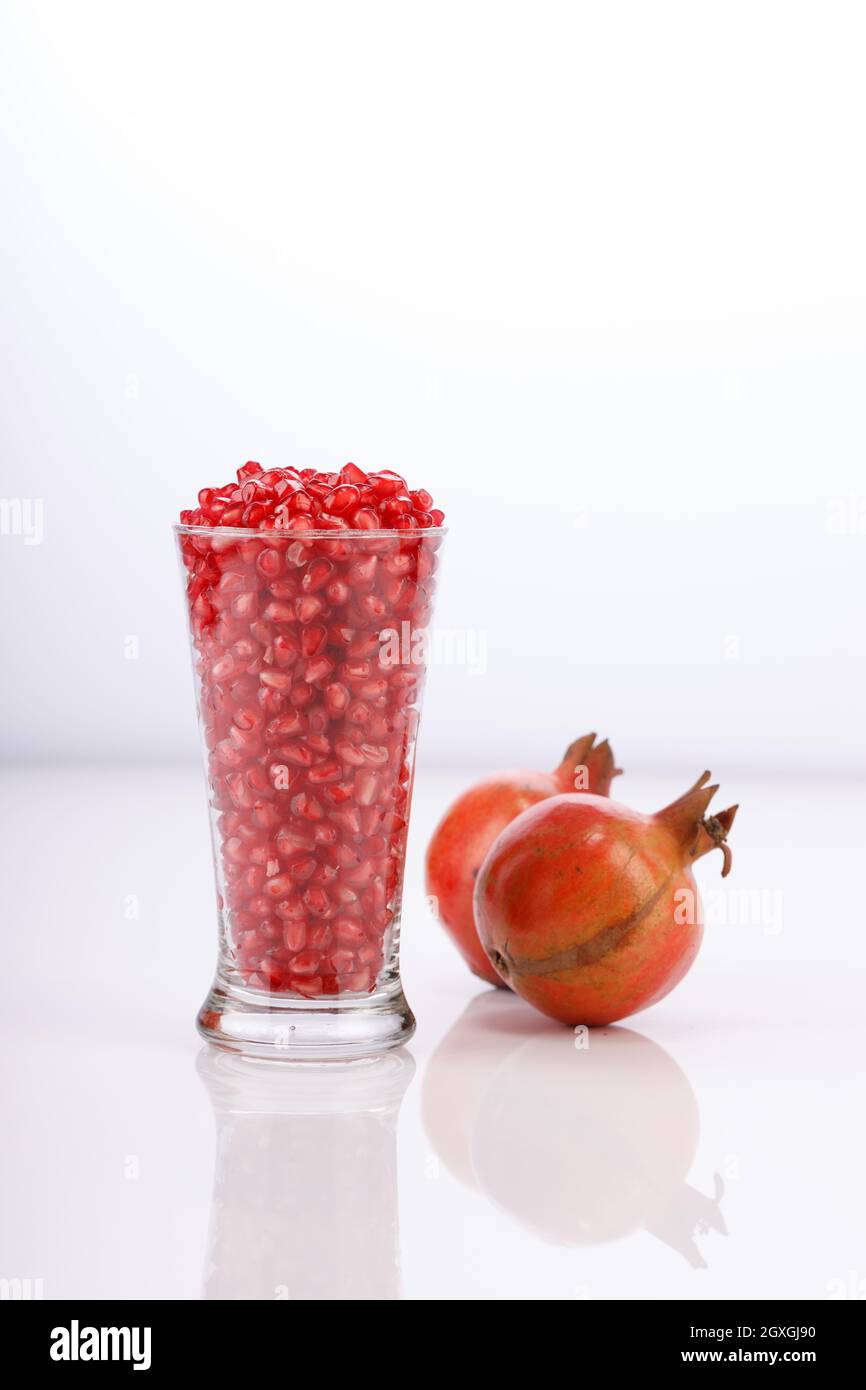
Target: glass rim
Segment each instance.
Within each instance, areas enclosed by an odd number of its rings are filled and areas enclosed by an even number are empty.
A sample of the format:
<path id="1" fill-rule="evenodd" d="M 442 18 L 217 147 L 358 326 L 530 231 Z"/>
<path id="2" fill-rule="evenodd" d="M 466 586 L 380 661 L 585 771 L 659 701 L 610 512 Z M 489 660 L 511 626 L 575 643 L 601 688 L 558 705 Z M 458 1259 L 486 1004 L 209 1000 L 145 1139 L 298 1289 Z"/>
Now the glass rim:
<path id="1" fill-rule="evenodd" d="M 205 536 L 215 536 L 245 540 L 257 538 L 268 541 L 279 540 L 299 541 L 304 544 L 309 540 L 339 540 L 416 539 L 428 537 L 442 538 L 449 532 L 447 527 L 360 530 L 356 528 L 337 529 L 313 529 L 298 531 L 290 531 L 285 529 L 264 531 L 253 527 L 196 526 L 174 523 L 172 529 L 176 535 Z"/>

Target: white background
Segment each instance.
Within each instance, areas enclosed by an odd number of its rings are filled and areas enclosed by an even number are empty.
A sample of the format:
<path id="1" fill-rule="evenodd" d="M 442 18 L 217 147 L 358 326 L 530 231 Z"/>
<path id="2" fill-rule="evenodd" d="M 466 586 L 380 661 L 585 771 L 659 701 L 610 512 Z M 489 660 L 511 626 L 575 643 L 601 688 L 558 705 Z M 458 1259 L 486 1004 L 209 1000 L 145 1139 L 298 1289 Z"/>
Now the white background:
<path id="1" fill-rule="evenodd" d="M 866 763 L 862 716 L 866 294 L 862 6 L 832 3 L 311 5 L 7 2 L 0 37 L 3 190 L 2 497 L 43 499 L 44 544 L 3 536 L 3 647 L 12 670 L 0 738 L 12 757 L 193 757 L 192 707 L 169 525 L 203 485 L 226 481 L 242 461 L 394 468 L 433 492 L 451 526 L 437 622 L 487 641 L 487 675 L 445 665 L 431 680 L 421 757 L 446 765 L 552 764 L 573 735 L 595 726 L 612 737 L 625 767 L 862 771 Z M 126 637 L 138 638 L 139 660 L 124 660 Z"/>
<path id="2" fill-rule="evenodd" d="M 432 491 L 449 519 L 437 626 L 486 643 L 484 668 L 439 664 L 428 680 L 404 912 L 404 977 L 419 1022 L 388 1188 L 374 1230 L 385 1233 L 399 1206 L 402 1277 L 385 1249 L 384 1297 L 863 1297 L 863 911 L 866 260 L 862 5 L 833 3 L 380 4 L 6 3 L 0 20 L 1 499 L 44 509 L 41 545 L 4 525 L 0 755 L 23 764 L 3 768 L 3 1056 L 8 1058 L 0 1277 L 43 1279 L 46 1296 L 199 1297 L 216 1268 L 231 1295 L 268 1296 L 286 1272 L 263 1255 L 247 1193 L 262 1194 L 279 1251 L 301 1250 L 298 1279 L 352 1280 L 352 1251 L 370 1247 L 364 1203 L 344 1207 L 339 1247 L 300 1236 L 286 1199 L 298 1182 L 330 1211 L 318 1144 L 294 1171 L 303 1124 L 282 1130 L 268 1116 L 310 1112 L 279 1082 L 245 1151 L 216 1169 L 209 1087 L 217 1063 L 191 1029 L 215 956 L 210 857 L 172 523 L 202 485 L 224 482 L 241 462 L 396 469 Z M 729 894 L 718 897 L 718 855 L 697 866 L 712 918 L 699 962 L 670 999 L 627 1023 L 631 1042 L 596 1036 L 586 1057 L 522 1004 L 481 990 L 424 912 L 421 854 L 439 814 L 479 768 L 553 765 L 571 738 L 593 727 L 610 736 L 625 772 L 618 794 L 647 811 L 674 797 L 706 766 L 723 782 L 720 805 L 740 800 Z M 524 1132 L 556 1163 L 527 1182 L 514 1137 Z M 704 1228 L 717 1172 L 726 1234 Z M 583 1232 L 587 1185 L 610 1226 Z M 671 1077 L 672 1116 L 642 1106 Z M 330 1159 L 353 1145 L 352 1125 L 334 1133 Z M 538 1190 L 549 1196 L 546 1228 L 532 1223 Z M 693 1238 L 706 1269 L 683 1258 Z"/>

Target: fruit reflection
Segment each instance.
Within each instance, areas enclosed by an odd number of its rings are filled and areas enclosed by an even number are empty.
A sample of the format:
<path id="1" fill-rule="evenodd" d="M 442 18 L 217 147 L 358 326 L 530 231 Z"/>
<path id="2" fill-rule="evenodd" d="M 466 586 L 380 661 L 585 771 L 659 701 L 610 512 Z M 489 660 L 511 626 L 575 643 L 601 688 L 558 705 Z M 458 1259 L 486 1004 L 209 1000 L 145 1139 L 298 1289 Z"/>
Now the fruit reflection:
<path id="1" fill-rule="evenodd" d="M 707 1265 L 695 1237 L 714 1231 L 727 1234 L 720 1206 L 724 1187 L 716 1174 L 714 1196 L 706 1196 L 686 1182 L 700 1138 L 697 1099 L 683 1072 L 663 1048 L 635 1031 L 615 1026 L 591 1032 L 585 1049 L 572 1033 L 538 1020 L 519 1000 L 498 993 L 476 997 L 434 1054 L 425 1076 L 423 1104 L 426 1129 L 440 1158 L 460 1181 L 475 1188 L 545 1241 L 563 1245 L 603 1244 L 644 1228 L 698 1269 Z"/>
<path id="2" fill-rule="evenodd" d="M 400 1298 L 399 1235 L 397 1197 L 396 1123 L 400 1104 L 415 1070 L 410 1054 L 398 1052 L 369 1061 L 340 1066 L 261 1061 L 206 1048 L 196 1064 L 213 1105 L 217 1126 L 215 1177 L 204 1281 L 205 1299 L 256 1300 L 392 1300 Z"/>

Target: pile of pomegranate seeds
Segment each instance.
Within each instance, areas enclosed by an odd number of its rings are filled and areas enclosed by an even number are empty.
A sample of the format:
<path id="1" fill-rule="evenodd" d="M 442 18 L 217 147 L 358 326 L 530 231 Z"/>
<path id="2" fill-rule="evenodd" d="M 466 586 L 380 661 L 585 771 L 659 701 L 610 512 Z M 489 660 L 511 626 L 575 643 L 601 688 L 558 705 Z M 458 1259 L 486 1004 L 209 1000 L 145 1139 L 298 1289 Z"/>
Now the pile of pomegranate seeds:
<path id="1" fill-rule="evenodd" d="M 322 473 L 312 469 L 275 469 L 264 471 L 258 462 L 247 462 L 237 472 L 237 483 L 200 490 L 197 509 L 181 512 L 181 524 L 192 526 L 220 526 L 298 532 L 314 529 L 333 530 L 411 530 L 442 526 L 445 513 L 433 507 L 433 498 L 425 489 L 409 490 L 403 478 L 389 471 L 367 474 L 350 462 L 337 473 Z"/>
<path id="2" fill-rule="evenodd" d="M 181 512 L 181 527 L 214 529 L 179 531 L 215 827 L 218 887 L 224 929 L 221 969 L 229 982 L 306 997 L 373 991 L 392 968 L 401 894 L 416 729 L 424 668 L 414 658 L 423 647 L 412 638 L 429 624 L 442 516 L 425 490 L 411 491 L 395 473 L 365 474 L 350 463 L 338 473 L 283 469 L 265 471 L 255 462 L 239 469 L 237 485 L 201 490 L 198 509 Z"/>

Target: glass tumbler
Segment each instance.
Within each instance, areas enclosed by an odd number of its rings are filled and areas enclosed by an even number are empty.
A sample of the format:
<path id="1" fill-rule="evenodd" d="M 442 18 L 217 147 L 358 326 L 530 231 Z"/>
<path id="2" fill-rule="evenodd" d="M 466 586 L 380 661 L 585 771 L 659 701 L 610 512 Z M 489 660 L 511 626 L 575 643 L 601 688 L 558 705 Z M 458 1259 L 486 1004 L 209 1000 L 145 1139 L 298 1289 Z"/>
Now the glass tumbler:
<path id="1" fill-rule="evenodd" d="M 197 1019 L 199 1030 L 212 1043 L 258 1056 L 342 1060 L 374 1055 L 406 1042 L 415 1028 L 399 976 L 400 912 L 415 749 L 442 530 L 259 530 L 177 526 L 177 538 L 184 581 L 209 800 L 218 914 L 218 956 L 214 982 Z"/>

